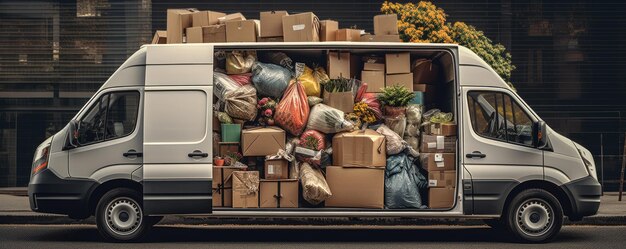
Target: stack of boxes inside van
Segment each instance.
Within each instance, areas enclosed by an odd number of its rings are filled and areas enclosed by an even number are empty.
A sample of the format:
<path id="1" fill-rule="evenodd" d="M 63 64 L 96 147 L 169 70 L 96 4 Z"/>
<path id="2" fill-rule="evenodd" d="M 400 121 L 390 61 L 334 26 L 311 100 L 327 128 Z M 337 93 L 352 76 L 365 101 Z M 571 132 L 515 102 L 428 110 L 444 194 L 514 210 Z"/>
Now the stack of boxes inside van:
<path id="1" fill-rule="evenodd" d="M 377 51 L 327 50 L 315 52 L 263 50 L 245 51 L 219 50 L 216 46 L 213 83 L 214 87 L 213 150 L 214 154 L 213 177 L 213 206 L 217 208 L 296 208 L 303 207 L 326 208 L 409 209 L 450 209 L 456 200 L 457 167 L 456 124 L 452 114 L 440 111 L 452 100 L 442 99 L 443 93 L 454 90 L 440 59 L 406 51 Z M 396 15 L 374 16 L 374 34 L 351 28 L 340 28 L 337 21 L 327 20 L 320 21 L 314 13 L 289 14 L 285 11 L 260 12 L 260 21 L 247 19 L 240 13 L 229 14 L 191 9 L 169 9 L 166 32 L 157 30 L 153 43 L 292 42 L 358 41 L 373 42 L 400 42 Z M 389 98 L 392 87 L 397 87 L 396 93 L 407 93 L 411 100 L 400 106 L 400 113 L 391 113 L 383 97 Z"/>

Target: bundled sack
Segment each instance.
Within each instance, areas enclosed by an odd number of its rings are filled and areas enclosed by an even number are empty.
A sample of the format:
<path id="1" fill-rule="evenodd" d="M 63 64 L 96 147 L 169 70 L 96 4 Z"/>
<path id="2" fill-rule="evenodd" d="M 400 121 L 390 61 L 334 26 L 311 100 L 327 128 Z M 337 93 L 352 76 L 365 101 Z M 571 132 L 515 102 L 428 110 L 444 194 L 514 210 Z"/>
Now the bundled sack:
<path id="1" fill-rule="evenodd" d="M 304 161 L 300 167 L 300 180 L 302 187 L 302 194 L 304 199 L 312 205 L 316 205 L 324 201 L 332 195 L 331 191 L 321 170 L 312 166 Z"/>
<path id="2" fill-rule="evenodd" d="M 294 136 L 299 136 L 303 131 L 307 123 L 309 116 L 310 109 L 307 101 L 307 97 L 304 88 L 300 82 L 297 81 L 290 84 L 285 91 L 282 98 L 276 107 L 276 111 L 274 115 L 274 119 L 277 124 Z"/>
<path id="3" fill-rule="evenodd" d="M 312 108 L 310 116 L 308 121 L 307 128 L 320 131 L 327 134 L 332 133 L 337 133 L 343 131 L 348 131 L 353 130 L 354 126 L 351 122 L 347 121 L 344 117 L 344 112 L 337 109 L 324 104 L 317 104 Z"/>
<path id="4" fill-rule="evenodd" d="M 399 154 L 388 157 L 385 173 L 385 208 L 391 209 L 412 208 L 427 208 L 422 202 L 419 189 L 423 189 L 427 187 L 428 183 L 427 179 L 422 174 L 418 172 L 416 168 L 413 164 L 412 158 L 404 154 Z"/>
<path id="5" fill-rule="evenodd" d="M 306 162 L 316 166 L 321 166 L 322 151 L 326 148 L 327 144 L 326 139 L 324 134 L 318 131 L 314 130 L 307 130 L 301 135 L 299 143 L 299 148 L 296 148 L 297 156 L 298 160 Z"/>
<path id="6" fill-rule="evenodd" d="M 227 92 L 224 94 L 225 112 L 231 117 L 248 121 L 252 121 L 256 118 L 257 112 L 257 100 L 256 89 L 251 85 L 247 85 L 240 87 L 234 91 Z"/>
<path id="7" fill-rule="evenodd" d="M 245 74 L 240 74 L 228 75 L 229 77 L 239 85 L 242 86 L 251 84 L 251 78 L 252 74 L 248 73 L 243 73 Z"/>
<path id="8" fill-rule="evenodd" d="M 254 85 L 257 89 L 259 96 L 265 96 L 275 98 L 280 98 L 287 87 L 291 79 L 291 72 L 287 69 L 277 65 L 258 62 L 255 62 L 252 67 L 252 81 Z"/>
<path id="9" fill-rule="evenodd" d="M 323 99 L 319 97 L 312 96 L 308 96 L 307 98 L 309 106 L 312 107 L 317 104 L 319 104 L 323 102 Z"/>
<path id="10" fill-rule="evenodd" d="M 423 106 L 420 104 L 411 104 L 406 108 L 405 115 L 406 113 L 407 123 L 410 124 L 420 124 L 422 120 Z"/>
<path id="11" fill-rule="evenodd" d="M 329 76 L 327 75 L 326 71 L 323 67 L 317 66 L 316 66 L 313 72 L 313 76 L 315 80 L 319 83 L 326 82 L 330 80 Z"/>
<path id="12" fill-rule="evenodd" d="M 241 87 L 241 85 L 240 85 L 227 75 L 222 73 L 217 72 L 213 72 L 213 82 L 215 86 L 214 94 L 221 100 L 224 100 L 224 97 L 225 93 L 234 91 Z"/>
<path id="13" fill-rule="evenodd" d="M 394 155 L 400 153 L 406 149 L 408 149 L 410 154 L 415 157 L 419 156 L 419 153 L 415 150 L 405 141 L 400 136 L 383 124 L 379 126 L 376 130 L 379 133 L 385 136 L 386 144 L 386 151 L 387 155 Z"/>
<path id="14" fill-rule="evenodd" d="M 321 87 L 319 83 L 314 76 L 313 71 L 312 69 L 307 66 L 305 66 L 302 74 L 298 79 L 303 85 L 307 96 L 311 96 L 320 97 L 321 89 Z"/>
<path id="15" fill-rule="evenodd" d="M 384 123 L 392 130 L 396 133 L 401 137 L 403 137 L 406 126 L 406 115 L 402 114 L 396 117 L 385 117 Z"/>
<path id="16" fill-rule="evenodd" d="M 226 54 L 226 70 L 227 74 L 242 74 L 251 72 L 251 68 L 256 60 L 256 53 L 253 51 L 233 51 Z"/>

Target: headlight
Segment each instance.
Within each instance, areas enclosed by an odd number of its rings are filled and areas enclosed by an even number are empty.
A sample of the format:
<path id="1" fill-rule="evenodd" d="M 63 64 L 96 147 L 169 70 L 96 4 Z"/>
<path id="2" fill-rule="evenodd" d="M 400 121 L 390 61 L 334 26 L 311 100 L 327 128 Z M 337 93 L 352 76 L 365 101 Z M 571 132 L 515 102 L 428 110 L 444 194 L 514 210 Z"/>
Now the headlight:
<path id="1" fill-rule="evenodd" d="M 589 151 L 583 148 L 582 150 L 580 146 L 576 146 L 577 149 L 586 168 L 589 174 L 597 180 L 597 175 L 595 165 L 593 161 L 593 158 Z"/>
<path id="2" fill-rule="evenodd" d="M 49 157 L 50 151 L 50 144 L 49 142 L 45 144 L 43 144 L 37 148 L 33 161 L 32 170 L 32 175 L 34 175 L 46 168 L 47 168 L 48 164 Z"/>

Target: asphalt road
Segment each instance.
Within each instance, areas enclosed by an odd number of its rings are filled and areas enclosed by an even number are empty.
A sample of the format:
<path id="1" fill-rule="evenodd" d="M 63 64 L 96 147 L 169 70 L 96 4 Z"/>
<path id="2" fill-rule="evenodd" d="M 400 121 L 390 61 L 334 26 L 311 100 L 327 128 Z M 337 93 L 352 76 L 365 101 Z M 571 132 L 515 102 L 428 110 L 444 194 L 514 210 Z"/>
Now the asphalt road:
<path id="1" fill-rule="evenodd" d="M 94 225 L 0 225 L 0 248 L 26 248 L 30 249 L 45 248 L 151 248 L 243 248 L 334 248 L 462 248 L 521 248 L 528 249 L 529 245 L 513 243 L 507 236 L 484 226 L 467 227 L 451 226 L 405 227 L 378 227 L 356 226 L 327 227 L 307 226 L 157 226 L 147 238 L 147 242 L 128 245 L 101 242 Z M 532 245 L 532 248 L 590 248 L 605 249 L 626 247 L 626 227 L 622 226 L 569 226 L 564 228 L 555 240 L 548 244 Z"/>

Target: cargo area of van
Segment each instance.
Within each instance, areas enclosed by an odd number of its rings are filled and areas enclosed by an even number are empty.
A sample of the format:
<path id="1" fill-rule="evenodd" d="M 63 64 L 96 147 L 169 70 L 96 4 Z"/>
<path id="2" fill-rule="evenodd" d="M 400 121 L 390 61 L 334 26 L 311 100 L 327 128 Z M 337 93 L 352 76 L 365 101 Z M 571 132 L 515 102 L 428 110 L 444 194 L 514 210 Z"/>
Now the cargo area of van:
<path id="1" fill-rule="evenodd" d="M 252 46 L 217 44 L 214 49 L 213 78 L 214 93 L 213 104 L 213 211 L 304 211 L 344 211 L 373 210 L 397 211 L 450 210 L 456 205 L 458 179 L 457 135 L 457 84 L 456 59 L 452 50 L 438 48 L 416 48 L 378 49 L 369 47 L 295 46 Z"/>

